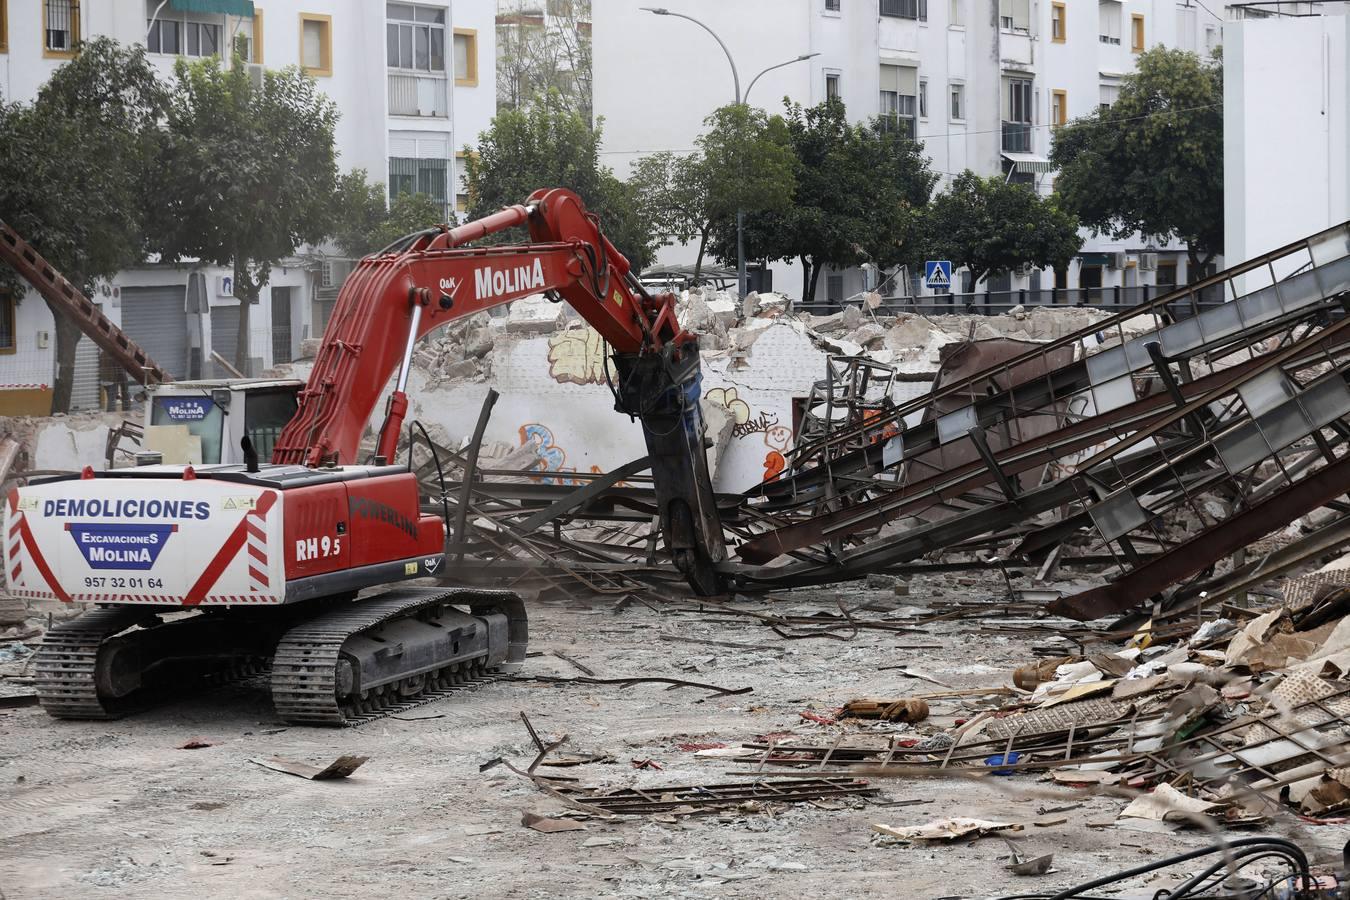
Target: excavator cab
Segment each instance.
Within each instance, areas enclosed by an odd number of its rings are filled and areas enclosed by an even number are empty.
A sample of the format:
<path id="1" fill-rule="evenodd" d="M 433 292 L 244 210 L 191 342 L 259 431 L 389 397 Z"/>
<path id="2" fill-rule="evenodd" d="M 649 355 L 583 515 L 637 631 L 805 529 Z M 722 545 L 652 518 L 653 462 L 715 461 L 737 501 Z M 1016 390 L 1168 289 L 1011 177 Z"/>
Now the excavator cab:
<path id="1" fill-rule="evenodd" d="M 244 464 L 242 441 L 246 436 L 259 457 L 267 460 L 281 431 L 294 416 L 298 406 L 298 394 L 305 382 L 295 379 L 216 379 L 178 382 L 150 386 L 145 412 L 145 451 L 158 455 L 157 461 L 166 464 Z"/>

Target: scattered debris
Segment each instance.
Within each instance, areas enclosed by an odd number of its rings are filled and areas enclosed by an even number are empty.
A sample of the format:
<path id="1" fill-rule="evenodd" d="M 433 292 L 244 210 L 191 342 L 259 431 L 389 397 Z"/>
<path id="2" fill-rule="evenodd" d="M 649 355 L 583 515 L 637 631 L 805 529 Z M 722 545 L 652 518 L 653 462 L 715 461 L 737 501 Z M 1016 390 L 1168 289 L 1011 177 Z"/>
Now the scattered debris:
<path id="1" fill-rule="evenodd" d="M 184 750 L 191 750 L 208 748 L 214 746 L 214 743 L 201 738 L 192 738 L 177 747 L 177 749 Z"/>
<path id="2" fill-rule="evenodd" d="M 352 755 L 341 755 L 326 766 L 320 767 L 278 757 L 264 758 L 251 758 L 249 761 L 266 768 L 311 780 L 330 780 L 348 777 L 367 761 L 369 757 Z"/>
<path id="3" fill-rule="evenodd" d="M 1023 825 L 1007 822 L 999 822 L 963 817 L 955 817 L 950 819 L 936 820 L 917 826 L 891 826 L 883 824 L 873 824 L 872 829 L 879 834 L 904 841 L 921 840 L 935 840 L 948 841 L 966 837 L 980 837 L 991 833 L 1022 830 Z"/>
<path id="4" fill-rule="evenodd" d="M 929 714 L 929 705 L 921 699 L 871 700 L 866 699 L 850 700 L 844 706 L 840 718 L 878 719 L 888 721 L 914 723 L 926 719 Z"/>
<path id="5" fill-rule="evenodd" d="M 1024 857 L 1012 841 L 1005 839 L 1005 844 L 1009 847 L 1010 854 L 1009 871 L 1018 876 L 1038 876 L 1046 874 L 1052 871 L 1054 853 L 1033 857 Z"/>
<path id="6" fill-rule="evenodd" d="M 522 816 L 521 824 L 536 831 L 544 833 L 553 833 L 569 831 L 585 830 L 585 825 L 573 819 L 557 818 L 550 818 L 526 811 Z"/>

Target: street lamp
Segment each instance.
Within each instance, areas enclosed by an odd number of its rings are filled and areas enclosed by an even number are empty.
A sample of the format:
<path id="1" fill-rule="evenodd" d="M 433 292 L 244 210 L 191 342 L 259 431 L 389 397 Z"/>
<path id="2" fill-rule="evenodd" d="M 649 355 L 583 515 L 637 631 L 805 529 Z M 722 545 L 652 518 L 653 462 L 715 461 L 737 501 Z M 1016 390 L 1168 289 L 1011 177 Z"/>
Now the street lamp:
<path id="1" fill-rule="evenodd" d="M 790 60 L 770 66 L 755 75 L 742 96 L 738 71 L 733 58 L 724 41 L 705 23 L 689 15 L 671 11 L 663 7 L 641 7 L 642 10 L 661 16 L 671 16 L 689 20 L 705 30 L 716 40 L 726 56 L 732 71 L 735 96 L 734 101 L 737 105 L 748 104 L 748 94 L 760 77 L 770 71 L 799 62 L 805 61 L 819 55 L 815 52 L 800 55 Z M 747 292 L 747 283 L 743 233 L 744 219 L 744 210 L 737 208 L 737 259 L 738 291 L 739 297 L 744 297 Z"/>

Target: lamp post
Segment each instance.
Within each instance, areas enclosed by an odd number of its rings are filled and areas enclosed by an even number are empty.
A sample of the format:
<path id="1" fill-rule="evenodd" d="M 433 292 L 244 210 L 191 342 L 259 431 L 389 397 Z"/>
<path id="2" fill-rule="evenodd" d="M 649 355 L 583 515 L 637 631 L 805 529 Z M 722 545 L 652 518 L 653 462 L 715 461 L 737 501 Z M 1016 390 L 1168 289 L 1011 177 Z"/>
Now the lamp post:
<path id="1" fill-rule="evenodd" d="M 814 52 L 800 55 L 790 60 L 770 66 L 756 74 L 747 87 L 744 95 L 741 94 L 739 75 L 734 59 L 725 43 L 707 24 L 689 15 L 671 11 L 663 7 L 641 7 L 642 10 L 661 16 L 670 16 L 689 20 L 705 30 L 716 40 L 726 56 L 732 71 L 734 86 L 734 101 L 737 105 L 748 104 L 748 94 L 760 77 L 769 71 L 809 59 L 820 54 Z M 743 298 L 748 291 L 744 246 L 744 211 L 737 206 L 737 262 L 738 296 Z"/>

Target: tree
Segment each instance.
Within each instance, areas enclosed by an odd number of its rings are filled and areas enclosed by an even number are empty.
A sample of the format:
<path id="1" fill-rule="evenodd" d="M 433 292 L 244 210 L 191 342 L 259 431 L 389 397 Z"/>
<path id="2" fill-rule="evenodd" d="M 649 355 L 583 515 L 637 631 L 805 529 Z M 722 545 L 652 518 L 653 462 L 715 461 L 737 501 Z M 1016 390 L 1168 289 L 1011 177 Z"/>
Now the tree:
<path id="1" fill-rule="evenodd" d="M 842 101 L 834 98 L 812 108 L 788 103 L 786 125 L 797 164 L 796 188 L 786 209 L 747 217 L 745 232 L 748 258 L 799 259 L 803 270 L 802 301 L 812 303 L 821 270 L 826 267 L 847 267 L 869 262 L 883 269 L 918 260 L 920 217 L 938 177 L 930 170 L 918 144 L 900 134 L 889 121 L 879 118 L 865 124 L 849 124 Z M 735 217 L 723 217 L 713 227 L 713 253 L 724 261 L 735 258 Z"/>
<path id="2" fill-rule="evenodd" d="M 330 232 L 337 178 L 333 133 L 338 116 L 334 103 L 319 91 L 313 79 L 294 67 L 263 72 L 261 87 L 254 87 L 245 65 L 238 58 L 228 70 L 213 59 L 191 64 L 180 59 L 175 68 L 177 87 L 167 115 L 168 148 L 162 193 L 169 200 L 156 237 L 164 259 L 193 257 L 234 268 L 234 296 L 241 302 L 235 367 L 247 373 L 251 305 L 256 304 L 272 268 L 301 245 L 319 243 Z"/>
<path id="3" fill-rule="evenodd" d="M 1064 208 L 1078 217 L 1091 231 L 1122 239 L 1136 232 L 1165 239 L 1176 238 L 1186 243 L 1193 273 L 1223 249 L 1223 78 L 1220 58 L 1205 61 L 1192 52 L 1158 47 L 1140 54 L 1136 70 L 1124 78 L 1117 102 L 1056 131 L 1050 159 L 1060 171 L 1056 185 Z"/>
<path id="4" fill-rule="evenodd" d="M 1081 248 L 1077 221 L 1058 207 L 1053 198 L 1043 198 L 1026 186 L 1008 183 L 1001 177 L 981 178 L 969 169 L 955 178 L 950 186 L 933 199 L 925 219 L 929 251 L 934 258 L 950 259 L 955 266 L 969 268 L 976 284 L 990 274 L 999 274 L 1024 264 L 1061 267 Z"/>
<path id="5" fill-rule="evenodd" d="M 91 294 L 94 283 L 145 259 L 148 202 L 155 194 L 150 188 L 162 137 L 157 126 L 168 97 L 141 47 L 123 47 L 106 37 L 79 44 L 77 56 L 56 70 L 31 105 L 0 105 L 0 214 L 79 289 Z M 74 322 L 53 305 L 57 366 L 53 395 L 53 412 L 69 412 L 73 386 L 76 347 L 82 333 Z M 21 295 L 25 287 L 12 269 L 0 263 L 0 290 Z"/>
<path id="6" fill-rule="evenodd" d="M 440 224 L 446 217 L 440 204 L 426 194 L 403 192 L 391 201 L 387 201 L 385 184 L 368 182 L 365 170 L 357 169 L 339 177 L 336 194 L 332 240 L 348 257 L 359 258 L 383 249 L 401 237 Z"/>
<path id="7" fill-rule="evenodd" d="M 695 153 L 682 155 L 665 151 L 644 157 L 635 164 L 630 181 L 637 189 L 642 211 L 664 241 L 699 242 L 694 277 L 697 281 L 714 222 L 742 210 L 747 214 L 785 211 L 791 203 L 796 185 L 796 161 L 784 120 L 741 104 L 723 107 L 704 121 L 708 128 L 697 140 Z"/>
<path id="8" fill-rule="evenodd" d="M 640 216 L 636 192 L 600 163 L 601 122 L 592 130 L 578 114 L 565 110 L 553 92 L 547 98 L 526 110 L 502 110 L 495 116 L 489 130 L 480 135 L 477 151 L 465 147 L 465 181 L 470 199 L 470 218 L 478 218 L 507 205 L 520 203 L 536 189 L 560 187 L 576 191 L 591 212 L 596 213 L 607 236 L 639 272 L 651 259 L 654 241 L 649 224 Z"/>
<path id="9" fill-rule="evenodd" d="M 589 126 L 593 121 L 592 88 L 591 0 L 568 0 L 548 3 L 548 19 L 538 3 L 523 3 L 500 2 L 496 25 L 497 104 L 499 110 L 528 108 L 554 92 L 558 94 L 556 101 L 564 110 L 578 114 Z"/>

